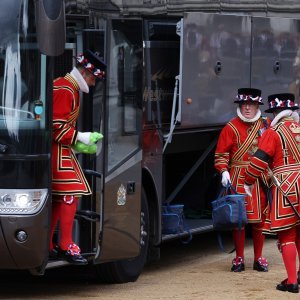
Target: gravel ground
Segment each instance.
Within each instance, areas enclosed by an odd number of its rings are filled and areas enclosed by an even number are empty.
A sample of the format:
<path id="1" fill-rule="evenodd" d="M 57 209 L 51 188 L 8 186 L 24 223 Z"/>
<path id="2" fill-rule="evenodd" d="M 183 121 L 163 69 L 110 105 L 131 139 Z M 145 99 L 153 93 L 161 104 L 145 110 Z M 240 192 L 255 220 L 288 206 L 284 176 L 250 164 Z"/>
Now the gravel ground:
<path id="1" fill-rule="evenodd" d="M 166 243 L 162 247 L 160 260 L 146 267 L 144 271 L 137 281 L 132 283 L 112 285 L 97 283 L 90 278 L 88 274 L 80 274 L 82 269 L 67 268 L 48 271 L 44 277 L 38 278 L 22 274 L 1 273 L 1 286 L 0 299 L 94 299 L 136 300 L 143 299 L 232 299 L 295 299 L 299 299 L 299 294 L 276 291 L 275 287 L 277 283 L 284 279 L 286 275 L 281 256 L 276 247 L 276 238 L 267 238 L 264 250 L 264 254 L 270 263 L 269 272 L 263 273 L 252 270 L 253 258 L 253 252 L 251 240 L 247 239 L 245 252 L 246 268 L 245 272 L 235 273 L 229 271 L 234 254 L 228 254 L 220 251 L 214 233 L 196 236 L 190 244 L 184 245 L 177 241 Z M 225 243 L 228 250 L 232 246 L 230 238 L 225 236 Z"/>

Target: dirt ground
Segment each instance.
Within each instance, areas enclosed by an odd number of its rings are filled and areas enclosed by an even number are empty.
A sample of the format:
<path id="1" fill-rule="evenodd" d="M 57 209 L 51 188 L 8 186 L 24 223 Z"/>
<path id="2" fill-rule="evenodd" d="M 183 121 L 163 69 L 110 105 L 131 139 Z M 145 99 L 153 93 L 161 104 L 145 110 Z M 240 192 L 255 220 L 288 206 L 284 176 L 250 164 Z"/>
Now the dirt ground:
<path id="1" fill-rule="evenodd" d="M 167 243 L 162 247 L 160 260 L 146 267 L 144 271 L 137 281 L 132 283 L 111 285 L 96 283 L 89 278 L 89 274 L 79 275 L 79 269 L 50 270 L 43 278 L 15 277 L 1 276 L 1 286 L 0 299 L 109 299 L 113 300 L 168 299 L 232 299 L 300 299 L 300 295 L 277 291 L 275 285 L 286 277 L 280 254 L 276 247 L 276 239 L 270 238 L 266 239 L 264 254 L 268 259 L 270 266 L 268 273 L 262 273 L 252 270 L 253 254 L 251 239 L 247 239 L 246 248 L 246 271 L 241 273 L 229 272 L 234 255 L 221 252 L 213 234 L 207 234 L 196 237 L 189 245 L 184 245 L 177 241 Z M 225 237 L 225 243 L 229 250 L 231 246 L 229 237 Z"/>
<path id="2" fill-rule="evenodd" d="M 122 299 L 141 299 L 142 294 L 144 299 L 252 299 L 299 299 L 300 295 L 277 291 L 275 288 L 276 284 L 287 277 L 285 271 L 280 254 L 276 247 L 276 239 L 272 238 L 266 240 L 264 254 L 268 259 L 270 266 L 268 273 L 263 273 L 252 270 L 253 258 L 253 254 L 252 241 L 248 239 L 245 253 L 246 265 L 246 271 L 241 273 L 236 273 L 230 272 L 231 262 L 234 257 L 233 254 L 222 253 L 214 239 L 206 239 L 201 238 L 194 241 L 195 245 L 181 246 L 176 250 L 177 254 L 169 254 L 174 249 L 167 249 L 162 254 L 162 262 L 148 267 L 137 283 L 138 288 L 132 283 L 132 288 L 128 287 L 120 290 L 119 298 L 122 294 Z M 118 296 L 106 294 L 107 299 L 117 299 Z M 230 250 L 230 243 L 227 248 Z"/>

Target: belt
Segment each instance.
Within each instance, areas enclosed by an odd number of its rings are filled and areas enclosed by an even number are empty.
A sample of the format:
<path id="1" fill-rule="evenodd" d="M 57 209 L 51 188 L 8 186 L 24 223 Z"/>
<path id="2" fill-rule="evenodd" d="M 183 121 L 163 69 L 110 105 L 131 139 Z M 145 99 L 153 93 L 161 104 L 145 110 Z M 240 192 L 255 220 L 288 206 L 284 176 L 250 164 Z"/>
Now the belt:
<path id="1" fill-rule="evenodd" d="M 230 167 L 242 167 L 246 168 L 249 164 L 251 162 L 247 161 L 236 161 L 234 160 L 230 162 Z"/>
<path id="2" fill-rule="evenodd" d="M 272 170 L 274 174 L 274 175 L 283 173 L 294 172 L 300 172 L 300 164 L 290 164 L 292 165 L 283 166 L 279 166 L 272 169 Z"/>

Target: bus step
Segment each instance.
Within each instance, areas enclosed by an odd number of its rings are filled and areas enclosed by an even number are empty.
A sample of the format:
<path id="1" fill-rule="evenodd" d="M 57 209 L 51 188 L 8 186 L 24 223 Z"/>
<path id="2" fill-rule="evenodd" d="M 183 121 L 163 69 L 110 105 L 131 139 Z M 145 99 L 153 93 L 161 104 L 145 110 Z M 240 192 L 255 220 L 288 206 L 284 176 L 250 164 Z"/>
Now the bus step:
<path id="1" fill-rule="evenodd" d="M 75 215 L 76 218 L 80 218 L 91 222 L 99 222 L 100 220 L 100 214 L 97 213 L 89 210 L 78 210 Z"/>

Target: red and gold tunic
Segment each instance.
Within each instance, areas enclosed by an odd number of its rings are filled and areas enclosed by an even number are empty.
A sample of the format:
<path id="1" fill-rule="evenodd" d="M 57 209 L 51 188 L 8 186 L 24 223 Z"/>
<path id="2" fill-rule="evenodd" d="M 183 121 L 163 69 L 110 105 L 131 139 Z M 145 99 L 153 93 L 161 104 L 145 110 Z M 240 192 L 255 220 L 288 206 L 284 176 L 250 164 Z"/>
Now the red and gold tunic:
<path id="1" fill-rule="evenodd" d="M 86 195 L 92 193 L 86 179 L 71 146 L 76 142 L 77 138 L 76 122 L 79 112 L 80 103 L 79 98 L 79 86 L 73 77 L 69 73 L 64 77 L 59 78 L 54 81 L 53 92 L 53 130 L 52 153 L 52 191 L 54 195 Z"/>
<path id="2" fill-rule="evenodd" d="M 269 126 L 270 122 L 269 118 L 260 118 L 256 121 L 250 123 L 242 121 L 239 117 L 236 117 L 224 126 L 220 134 L 215 153 L 215 168 L 221 173 L 225 171 L 229 171 L 232 184 L 238 193 L 245 194 L 244 183 L 245 172 L 250 160 L 258 145 L 258 142 L 266 128 Z M 263 214 L 267 206 L 267 199 L 261 183 L 262 182 L 267 186 L 267 180 L 265 176 L 262 176 L 260 180 L 256 178 L 252 196 L 253 197 L 246 196 L 245 199 L 248 221 L 251 223 L 259 223 L 264 219 Z"/>
<path id="3" fill-rule="evenodd" d="M 300 194 L 300 127 L 299 123 L 294 122 L 292 118 L 283 118 L 277 125 L 267 130 L 264 134 L 259 144 L 259 148 L 253 157 L 249 166 L 246 172 L 245 183 L 249 185 L 253 184 L 261 174 L 267 169 L 269 165 L 274 175 L 280 182 L 280 188 L 272 184 L 271 188 L 272 194 L 272 200 L 270 210 L 265 223 L 264 231 L 267 233 L 273 233 L 291 228 L 300 223 L 300 221 L 285 197 L 290 200 L 296 209 L 300 212 L 299 198 Z"/>

